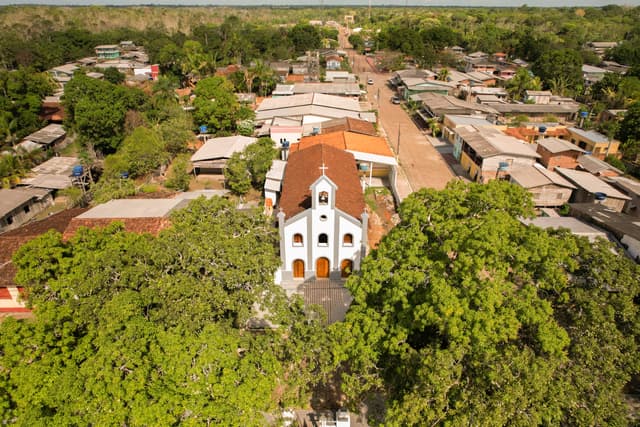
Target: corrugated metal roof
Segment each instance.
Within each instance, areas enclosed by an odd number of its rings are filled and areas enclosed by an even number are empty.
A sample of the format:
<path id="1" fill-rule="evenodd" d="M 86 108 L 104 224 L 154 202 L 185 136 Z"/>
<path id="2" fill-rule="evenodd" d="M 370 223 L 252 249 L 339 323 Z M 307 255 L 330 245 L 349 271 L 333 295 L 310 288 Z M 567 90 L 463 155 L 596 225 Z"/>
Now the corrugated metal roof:
<path id="1" fill-rule="evenodd" d="M 168 216 L 169 213 L 181 205 L 186 205 L 189 200 L 173 199 L 116 199 L 97 206 L 78 216 L 79 219 L 108 219 L 131 218 L 159 218 Z"/>
<path id="2" fill-rule="evenodd" d="M 625 200 L 631 200 L 629 197 L 623 194 L 610 185 L 588 172 L 578 171 L 564 168 L 556 167 L 555 171 L 579 187 L 592 194 L 598 193 L 603 193 L 610 197 Z"/>
<path id="3" fill-rule="evenodd" d="M 590 155 L 580 155 L 577 160 L 580 166 L 587 171 L 593 174 L 596 174 L 602 171 L 609 170 L 613 171 L 621 175 L 625 173 L 604 161 Z"/>
<path id="4" fill-rule="evenodd" d="M 31 141 L 39 144 L 48 145 L 54 142 L 58 139 L 65 136 L 66 134 L 61 124 L 50 124 L 45 127 L 29 135 L 22 140 L 27 141 Z"/>
<path id="5" fill-rule="evenodd" d="M 584 152 L 584 150 L 568 141 L 560 139 L 553 137 L 548 138 L 544 138 L 538 139 L 537 143 L 548 151 L 552 153 L 558 153 L 566 151 L 573 151 Z"/>
<path id="6" fill-rule="evenodd" d="M 543 186 L 553 184 L 563 187 L 575 189 L 576 187 L 556 173 L 547 170 L 543 168 L 539 168 L 534 166 L 528 167 L 519 167 L 512 169 L 509 173 L 512 179 L 518 184 L 524 188 L 529 189 Z"/>
<path id="7" fill-rule="evenodd" d="M 608 143 L 609 141 L 608 137 L 596 131 L 592 130 L 584 130 L 579 128 L 571 127 L 567 129 L 572 133 L 573 133 L 582 137 L 592 142 L 597 143 Z"/>
<path id="8" fill-rule="evenodd" d="M 225 158 L 230 158 L 233 153 L 242 151 L 249 145 L 257 141 L 257 139 L 252 137 L 239 136 L 224 137 L 209 139 L 191 158 L 192 162 Z"/>
<path id="9" fill-rule="evenodd" d="M 40 197 L 48 193 L 48 192 L 36 189 L 0 189 L 0 217 L 2 217 L 34 198 Z"/>

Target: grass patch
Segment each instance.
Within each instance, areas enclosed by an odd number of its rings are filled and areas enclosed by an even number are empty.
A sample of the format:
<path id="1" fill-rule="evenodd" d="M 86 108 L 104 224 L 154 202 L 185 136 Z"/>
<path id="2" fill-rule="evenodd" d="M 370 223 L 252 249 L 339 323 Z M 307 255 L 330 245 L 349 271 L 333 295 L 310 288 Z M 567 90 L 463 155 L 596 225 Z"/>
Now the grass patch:
<path id="1" fill-rule="evenodd" d="M 159 185 L 149 183 L 145 183 L 139 187 L 139 191 L 146 194 L 154 193 L 159 191 L 160 189 Z"/>
<path id="2" fill-rule="evenodd" d="M 368 187 L 365 191 L 365 202 L 372 212 L 378 210 L 378 203 L 376 199 L 381 196 L 391 195 L 390 190 L 384 187 Z"/>

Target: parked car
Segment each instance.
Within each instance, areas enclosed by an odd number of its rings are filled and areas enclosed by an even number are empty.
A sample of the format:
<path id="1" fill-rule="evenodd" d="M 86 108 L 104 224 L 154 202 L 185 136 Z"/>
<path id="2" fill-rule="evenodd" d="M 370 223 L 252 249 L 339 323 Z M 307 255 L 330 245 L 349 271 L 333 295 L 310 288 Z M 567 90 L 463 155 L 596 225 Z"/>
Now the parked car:
<path id="1" fill-rule="evenodd" d="M 394 104 L 399 104 L 401 103 L 401 99 L 397 96 L 395 96 L 395 95 L 391 97 L 391 102 Z"/>
<path id="2" fill-rule="evenodd" d="M 374 84 L 374 80 L 370 78 L 371 79 L 368 79 L 367 83 L 368 85 L 372 85 Z"/>

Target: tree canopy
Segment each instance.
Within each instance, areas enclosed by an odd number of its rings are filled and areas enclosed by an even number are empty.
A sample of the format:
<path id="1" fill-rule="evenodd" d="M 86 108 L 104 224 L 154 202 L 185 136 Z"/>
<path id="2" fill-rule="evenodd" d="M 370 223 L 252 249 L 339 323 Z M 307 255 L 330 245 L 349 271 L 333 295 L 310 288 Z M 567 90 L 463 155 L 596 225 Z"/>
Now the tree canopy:
<path id="1" fill-rule="evenodd" d="M 124 129 L 126 111 L 142 109 L 148 97 L 141 90 L 128 88 L 105 81 L 90 78 L 82 74 L 77 74 L 65 87 L 64 101 L 67 124 L 76 129 L 82 141 L 105 153 L 111 153 L 117 150 L 124 137 Z"/>
<path id="2" fill-rule="evenodd" d="M 23 246 L 14 259 L 19 269 L 17 280 L 26 287 L 29 304 L 37 314 L 34 321 L 5 320 L 0 326 L 0 390 L 3 396 L 0 412 L 2 422 L 26 425 L 155 425 L 200 424 L 238 426 L 264 426 L 264 411 L 275 411 L 281 405 L 292 405 L 303 397 L 324 363 L 320 348 L 329 339 L 318 325 L 306 319 L 299 299 L 288 300 L 280 288 L 273 284 L 273 273 L 279 261 L 275 251 L 275 230 L 259 212 L 238 212 L 230 201 L 198 199 L 172 216 L 172 226 L 157 237 L 127 233 L 119 223 L 97 230 L 80 229 L 68 242 L 53 231 Z M 245 328 L 260 309 L 266 319 L 278 327 L 254 335 Z"/>
<path id="3" fill-rule="evenodd" d="M 621 254 L 612 253 L 610 243 L 601 240 L 595 243 L 571 235 L 567 230 L 549 232 L 522 225 L 516 217 L 531 215 L 531 200 L 524 190 L 508 183 L 493 181 L 487 185 L 452 183 L 443 191 L 421 190 L 407 198 L 400 207 L 401 223 L 384 238 L 377 249 L 363 261 L 360 274 L 354 275 L 346 283 L 355 298 L 341 331 L 344 339 L 337 356 L 345 362 L 344 391 L 357 403 L 383 397 L 387 408 L 377 419 L 388 425 L 408 426 L 429 425 L 624 425 L 627 420 L 622 388 L 638 370 L 640 360 L 637 353 L 638 309 L 634 302 L 640 289 L 640 268 Z"/>
<path id="4" fill-rule="evenodd" d="M 212 133 L 223 133 L 235 131 L 239 121 L 246 119 L 251 117 L 253 113 L 250 109 L 240 104 L 235 95 L 233 84 L 224 77 L 217 76 L 213 77 L 209 77 L 199 81 L 194 91 L 196 97 L 193 103 L 195 108 L 193 116 L 197 125 L 207 125 Z"/>

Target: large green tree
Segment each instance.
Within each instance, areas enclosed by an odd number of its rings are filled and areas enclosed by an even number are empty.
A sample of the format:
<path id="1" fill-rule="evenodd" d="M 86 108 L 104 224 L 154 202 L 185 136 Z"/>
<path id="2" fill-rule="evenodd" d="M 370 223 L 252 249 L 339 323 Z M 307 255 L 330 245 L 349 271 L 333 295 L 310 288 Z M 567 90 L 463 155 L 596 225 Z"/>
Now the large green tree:
<path id="1" fill-rule="evenodd" d="M 592 243 L 563 231 L 553 233 L 522 225 L 517 218 L 532 214 L 530 196 L 522 189 L 508 183 L 494 181 L 487 185 L 455 183 L 443 191 L 421 190 L 405 200 L 399 209 L 402 221 L 363 262 L 360 273 L 346 283 L 355 298 L 342 329 L 343 343 L 337 354 L 345 362 L 344 390 L 355 402 L 384 399 L 386 410 L 376 416 L 388 426 L 448 425 L 519 426 L 542 425 L 625 425 L 627 416 L 622 389 L 639 367 L 637 344 L 639 320 L 635 299 L 639 293 L 640 271 L 637 265 L 613 250 L 607 241 Z"/>
<path id="2" fill-rule="evenodd" d="M 565 95 L 578 92 L 582 85 L 582 74 L 581 70 L 582 64 L 582 59 L 579 51 L 568 49 L 557 49 L 548 51 L 542 54 L 533 65 L 532 70 L 541 80 L 547 89 L 551 89 L 555 93 L 561 95 Z"/>
<path id="3" fill-rule="evenodd" d="M 67 116 L 65 119 L 68 125 L 77 131 L 82 141 L 93 146 L 103 153 L 111 153 L 117 150 L 124 136 L 125 117 L 128 110 L 141 110 L 147 100 L 147 96 L 140 89 L 134 89 L 90 78 L 82 74 L 78 74 L 65 86 L 64 103 Z"/>
<path id="4" fill-rule="evenodd" d="M 195 110 L 193 115 L 197 125 L 207 125 L 211 132 L 219 133 L 232 132 L 237 128 L 238 121 L 252 117 L 252 111 L 246 107 L 241 105 L 235 96 L 233 84 L 224 77 L 216 76 L 207 78 L 199 81 L 194 91 L 196 97 L 193 103 Z"/>
<path id="5" fill-rule="evenodd" d="M 640 101 L 636 101 L 630 106 L 621 122 L 616 136 L 622 141 L 623 154 L 628 158 L 635 159 L 640 153 Z"/>
<path id="6" fill-rule="evenodd" d="M 238 211 L 232 203 L 219 198 L 199 199 L 172 215 L 172 226 L 157 237 L 124 232 L 120 223 L 98 230 L 81 229 L 69 241 L 53 231 L 25 245 L 14 258 L 19 269 L 17 280 L 27 288 L 28 302 L 37 316 L 31 321 L 8 320 L 0 324 L 0 421 L 20 425 L 197 425 L 264 426 L 264 413 L 298 402 L 325 364 L 321 351 L 328 338 L 315 322 L 307 322 L 299 300 L 289 301 L 280 288 L 273 284 L 273 273 L 279 262 L 275 249 L 275 230 L 259 212 Z M 259 311 L 274 328 L 255 334 L 245 328 Z"/>

